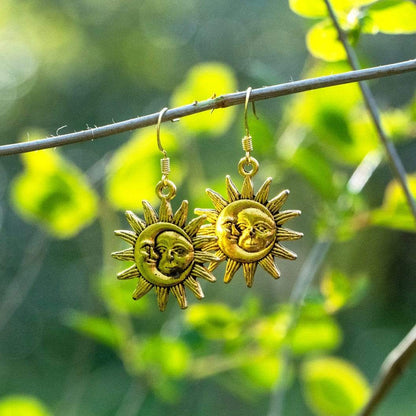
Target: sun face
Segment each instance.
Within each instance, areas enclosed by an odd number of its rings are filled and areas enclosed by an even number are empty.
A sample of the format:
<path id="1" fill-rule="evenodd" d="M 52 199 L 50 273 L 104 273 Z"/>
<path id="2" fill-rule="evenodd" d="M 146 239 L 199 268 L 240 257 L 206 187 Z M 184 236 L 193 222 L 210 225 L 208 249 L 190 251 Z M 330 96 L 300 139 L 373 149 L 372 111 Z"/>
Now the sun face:
<path id="1" fill-rule="evenodd" d="M 202 299 L 204 295 L 197 278 L 202 278 L 214 283 L 216 279 L 203 265 L 204 262 L 220 260 L 214 255 L 203 249 L 209 242 L 217 238 L 210 236 L 197 236 L 198 231 L 205 220 L 204 216 L 194 219 L 185 226 L 188 213 L 188 201 L 183 201 L 180 207 L 174 215 L 169 201 L 163 198 L 158 216 L 148 201 L 143 201 L 144 214 L 145 222 L 130 211 L 126 211 L 126 217 L 133 231 L 125 230 L 114 231 L 116 234 L 132 245 L 132 247 L 122 251 L 112 253 L 113 257 L 120 260 L 133 261 L 133 265 L 117 275 L 120 280 L 138 278 L 138 283 L 133 295 L 133 299 L 137 300 L 154 288 L 156 289 L 158 306 L 162 312 L 166 309 L 169 293 L 173 293 L 182 309 L 187 308 L 187 301 L 185 293 L 185 287 L 192 291 L 198 299 Z"/>
<path id="2" fill-rule="evenodd" d="M 290 192 L 286 189 L 268 202 L 268 197 L 272 178 L 268 178 L 261 187 L 257 194 L 254 194 L 254 190 L 250 175 L 245 175 L 242 192 L 239 192 L 229 176 L 226 177 L 226 184 L 228 200 L 213 190 L 207 188 L 207 193 L 216 209 L 196 209 L 195 212 L 200 215 L 205 215 L 210 224 L 201 227 L 199 234 L 205 236 L 217 236 L 217 241 L 209 243 L 209 249 L 217 250 L 215 254 L 221 261 L 227 260 L 224 282 L 229 283 L 238 269 L 243 265 L 243 271 L 247 286 L 251 288 L 258 263 L 276 279 L 280 277 L 280 273 L 274 262 L 274 256 L 292 260 L 296 259 L 297 255 L 280 244 L 281 241 L 300 239 L 304 234 L 281 227 L 285 222 L 301 213 L 297 210 L 290 210 L 280 211 Z M 212 261 L 207 269 L 212 272 L 218 265 L 218 261 Z"/>

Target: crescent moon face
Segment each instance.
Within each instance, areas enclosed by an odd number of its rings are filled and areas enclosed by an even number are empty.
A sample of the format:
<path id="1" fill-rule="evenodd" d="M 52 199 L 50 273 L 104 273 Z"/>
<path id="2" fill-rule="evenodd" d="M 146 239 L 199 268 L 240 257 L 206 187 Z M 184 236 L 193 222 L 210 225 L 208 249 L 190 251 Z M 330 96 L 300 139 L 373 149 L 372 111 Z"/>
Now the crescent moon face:
<path id="1" fill-rule="evenodd" d="M 174 286 L 186 279 L 190 273 L 192 269 L 194 257 L 194 249 L 191 240 L 181 228 L 173 224 L 167 223 L 156 223 L 147 227 L 139 236 L 134 248 L 134 256 L 138 269 L 143 277 L 152 284 L 159 286 Z"/>
<path id="2" fill-rule="evenodd" d="M 257 262 L 266 256 L 271 250 L 275 244 L 277 228 L 273 217 L 269 211 L 261 204 L 255 201 L 247 200 L 239 200 L 231 203 L 222 210 L 218 217 L 216 225 L 216 233 L 221 250 L 230 258 L 237 261 L 245 263 Z"/>

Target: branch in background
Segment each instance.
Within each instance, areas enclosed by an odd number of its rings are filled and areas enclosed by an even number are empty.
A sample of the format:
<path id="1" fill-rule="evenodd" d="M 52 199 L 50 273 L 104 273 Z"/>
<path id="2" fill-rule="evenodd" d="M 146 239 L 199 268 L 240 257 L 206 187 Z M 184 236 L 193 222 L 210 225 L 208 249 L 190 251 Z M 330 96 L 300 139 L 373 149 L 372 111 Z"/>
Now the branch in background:
<path id="1" fill-rule="evenodd" d="M 416 202 L 411 193 L 406 176 L 406 172 L 397 151 L 385 132 L 381 123 L 380 115 L 374 98 L 367 84 L 363 82 L 359 82 L 359 86 L 363 95 L 365 103 L 372 119 L 377 132 L 386 152 L 391 170 L 401 186 L 405 194 L 409 207 L 416 222 Z M 334 10 L 329 0 L 324 0 L 329 13 L 329 15 L 337 31 L 339 39 L 343 45 L 347 55 L 348 60 L 353 70 L 359 70 L 360 66 L 356 53 L 349 43 L 346 35 L 340 25 Z"/>
<path id="2" fill-rule="evenodd" d="M 405 72 L 416 71 L 416 59 L 402 62 L 355 71 L 338 74 L 265 87 L 252 90 L 249 101 L 257 101 L 322 88 L 405 73 Z M 93 140 L 157 124 L 159 113 L 156 113 L 140 117 L 82 131 L 31 141 L 0 146 L 0 156 L 3 156 L 62 146 L 69 144 Z M 171 121 L 186 116 L 210 110 L 228 107 L 245 103 L 246 91 L 224 95 L 214 98 L 171 109 L 164 114 L 163 121 Z"/>
<path id="3" fill-rule="evenodd" d="M 360 414 L 360 416 L 367 416 L 371 415 L 375 408 L 383 399 L 398 377 L 402 375 L 403 371 L 410 362 L 416 351 L 416 324 L 399 344 L 397 347 L 392 350 L 383 363 L 378 377 L 378 381 L 375 386 L 371 397 L 367 404 Z"/>

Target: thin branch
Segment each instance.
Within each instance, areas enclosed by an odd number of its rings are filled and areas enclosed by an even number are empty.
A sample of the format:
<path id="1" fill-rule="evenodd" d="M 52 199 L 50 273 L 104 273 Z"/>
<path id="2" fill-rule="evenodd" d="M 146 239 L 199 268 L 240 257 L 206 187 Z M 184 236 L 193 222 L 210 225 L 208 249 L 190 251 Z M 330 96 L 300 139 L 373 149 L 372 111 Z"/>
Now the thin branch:
<path id="1" fill-rule="evenodd" d="M 405 73 L 416 70 L 416 59 L 407 61 L 355 71 L 309 79 L 254 89 L 250 95 L 250 101 L 257 101 L 322 88 Z M 160 113 L 155 113 L 115 123 L 78 132 L 31 141 L 0 146 L 0 156 L 10 155 L 48 148 L 52 148 L 69 144 L 93 140 L 156 124 Z M 224 95 L 211 99 L 171 109 L 164 114 L 163 121 L 171 121 L 186 116 L 202 112 L 241 104 L 245 102 L 246 91 Z"/>
<path id="2" fill-rule="evenodd" d="M 367 416 L 371 415 L 375 408 L 383 399 L 398 377 L 400 377 L 406 367 L 410 362 L 413 356 L 416 352 L 416 324 L 411 330 L 399 344 L 399 345 L 392 350 L 386 358 L 381 367 L 377 382 L 373 390 L 372 396 L 365 407 L 360 414 L 360 416 Z"/>
<path id="3" fill-rule="evenodd" d="M 396 149 L 384 130 L 381 121 L 380 115 L 374 98 L 368 86 L 365 82 L 359 82 L 359 86 L 361 90 L 364 100 L 377 132 L 386 152 L 391 170 L 401 186 L 405 194 L 409 207 L 416 222 L 416 201 L 412 195 L 407 181 L 406 172 Z M 324 0 L 331 19 L 338 33 L 339 39 L 343 45 L 349 62 L 353 70 L 359 70 L 360 66 L 358 58 L 354 50 L 349 43 L 346 34 L 341 27 L 334 10 L 331 4 L 330 0 Z"/>

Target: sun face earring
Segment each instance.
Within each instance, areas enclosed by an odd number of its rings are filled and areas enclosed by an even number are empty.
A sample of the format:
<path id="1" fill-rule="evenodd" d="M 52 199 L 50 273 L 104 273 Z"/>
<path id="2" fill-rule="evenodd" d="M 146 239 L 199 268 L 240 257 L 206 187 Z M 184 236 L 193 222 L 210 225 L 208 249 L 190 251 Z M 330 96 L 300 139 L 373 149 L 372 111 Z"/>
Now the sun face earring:
<path id="1" fill-rule="evenodd" d="M 170 171 L 170 161 L 160 142 L 160 126 L 163 115 L 168 109 L 164 108 L 159 115 L 157 127 L 157 140 L 159 148 L 163 155 L 161 162 L 162 177 L 156 188 L 156 193 L 161 202 L 158 215 L 149 202 L 142 200 L 145 222 L 139 218 L 131 211 L 126 211 L 126 217 L 133 231 L 127 230 L 119 230 L 114 233 L 133 246 L 125 250 L 112 253 L 113 257 L 119 260 L 133 261 L 134 265 L 116 275 L 119 280 L 138 278 L 138 283 L 132 297 L 136 301 L 155 287 L 159 309 L 164 312 L 167 304 L 169 293 L 173 293 L 182 309 L 187 308 L 187 301 L 185 293 L 185 287 L 192 291 L 199 300 L 205 296 L 197 279 L 202 278 L 212 282 L 217 279 L 203 266 L 204 262 L 219 260 L 215 255 L 202 249 L 212 237 L 206 236 L 197 236 L 197 232 L 205 220 L 204 216 L 193 219 L 186 225 L 188 213 L 188 201 L 184 200 L 177 211 L 173 214 L 170 202 L 176 195 L 176 188 L 173 182 L 168 179 Z"/>
<path id="2" fill-rule="evenodd" d="M 274 257 L 278 257 L 293 260 L 297 258 L 296 254 L 280 244 L 281 241 L 300 239 L 304 234 L 281 227 L 286 221 L 301 214 L 300 210 L 290 210 L 280 211 L 289 194 L 289 190 L 285 190 L 269 201 L 268 197 L 272 178 L 267 178 L 255 195 L 252 180 L 259 167 L 257 160 L 250 155 L 253 147 L 247 120 L 247 110 L 251 89 L 249 88 L 246 95 L 244 116 L 245 120 L 245 136 L 242 140 L 242 145 L 245 155 L 238 163 L 238 170 L 244 179 L 241 194 L 237 189 L 230 177 L 226 175 L 226 186 L 228 199 L 223 198 L 220 194 L 210 189 L 206 191 L 216 209 L 196 209 L 195 213 L 206 216 L 210 225 L 206 225 L 201 228 L 200 234 L 206 236 L 216 236 L 218 240 L 209 244 L 209 248 L 216 251 L 215 255 L 222 261 L 227 260 L 224 282 L 229 283 L 238 269 L 242 266 L 247 286 L 251 288 L 258 262 L 270 274 L 276 279 L 280 277 L 280 273 L 274 262 Z M 208 267 L 208 271 L 213 271 L 219 263 L 213 260 Z"/>

